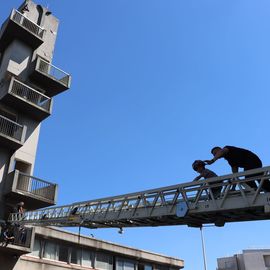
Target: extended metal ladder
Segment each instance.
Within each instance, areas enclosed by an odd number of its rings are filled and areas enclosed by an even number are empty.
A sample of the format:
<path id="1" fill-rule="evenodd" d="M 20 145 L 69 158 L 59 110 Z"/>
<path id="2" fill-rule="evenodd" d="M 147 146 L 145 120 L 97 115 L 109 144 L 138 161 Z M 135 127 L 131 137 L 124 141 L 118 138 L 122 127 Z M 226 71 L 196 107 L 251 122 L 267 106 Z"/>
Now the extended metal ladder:
<path id="1" fill-rule="evenodd" d="M 63 227 L 78 226 L 93 228 L 108 228 L 115 227 L 119 228 L 128 227 L 156 226 L 179 225 L 185 225 L 199 227 L 203 224 L 208 224 L 213 223 L 218 226 L 222 226 L 227 222 L 258 220 L 270 219 L 270 192 L 266 192 L 263 188 L 264 184 L 270 179 L 270 167 L 264 167 L 264 168 L 203 180 L 176 185 L 117 196 L 75 203 L 68 205 L 55 207 L 27 212 L 22 215 L 14 213 L 9 216 L 9 222 L 42 226 L 59 226 Z M 257 181 L 258 187 L 252 190 L 246 183 L 252 180 Z M 219 196 L 214 196 L 211 187 L 222 187 Z"/>

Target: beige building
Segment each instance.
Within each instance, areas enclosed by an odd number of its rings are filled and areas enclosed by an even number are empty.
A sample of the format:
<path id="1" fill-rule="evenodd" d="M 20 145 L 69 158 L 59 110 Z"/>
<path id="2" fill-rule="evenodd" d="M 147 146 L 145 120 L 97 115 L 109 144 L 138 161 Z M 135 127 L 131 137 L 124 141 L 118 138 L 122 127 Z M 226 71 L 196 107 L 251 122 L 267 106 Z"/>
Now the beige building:
<path id="1" fill-rule="evenodd" d="M 16 270 L 50 270 L 79 269 L 121 270 L 175 270 L 182 269 L 184 264 L 182 260 L 157 254 L 150 252 L 119 245 L 100 240 L 93 238 L 83 236 L 53 228 L 47 228 L 35 227 L 35 237 L 33 247 L 31 253 L 20 256 L 21 253 L 28 251 L 13 245 L 0 248 L 0 262 L 5 268 L 0 269 L 7 270 L 11 269 Z"/>
<path id="2" fill-rule="evenodd" d="M 220 258 L 217 259 L 217 263 L 218 265 L 217 270 L 269 270 L 270 268 L 270 249 L 251 249 L 247 250 L 243 250 L 243 254 L 236 254 L 230 257 L 226 257 Z"/>
<path id="3" fill-rule="evenodd" d="M 16 211 L 19 202 L 24 202 L 24 207 L 29 210 L 42 208 L 56 204 L 57 194 L 57 184 L 44 180 L 33 175 L 41 122 L 52 114 L 53 97 L 69 89 L 71 81 L 71 75 L 52 64 L 54 47 L 56 39 L 59 21 L 49 10 L 29 0 L 25 0 L 18 10 L 14 9 L 3 24 L 0 31 L 0 170 L 0 220 L 2 225 L 0 247 L 0 270 L 17 270 L 88 269 L 113 270 L 175 270 L 183 268 L 182 260 L 119 245 L 59 230 L 55 228 L 12 226 L 4 224 L 10 212 Z M 12 235 L 15 239 L 9 244 L 6 240 L 8 235 Z"/>

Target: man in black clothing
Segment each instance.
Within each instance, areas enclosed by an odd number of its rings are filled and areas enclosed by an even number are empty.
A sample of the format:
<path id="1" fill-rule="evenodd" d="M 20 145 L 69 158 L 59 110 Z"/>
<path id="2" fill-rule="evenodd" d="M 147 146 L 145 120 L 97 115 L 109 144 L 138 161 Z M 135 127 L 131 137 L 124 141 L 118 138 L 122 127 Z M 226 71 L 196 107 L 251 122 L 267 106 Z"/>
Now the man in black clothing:
<path id="1" fill-rule="evenodd" d="M 232 173 L 237 173 L 240 167 L 244 169 L 244 171 L 253 169 L 260 168 L 262 167 L 262 163 L 258 156 L 252 152 L 248 150 L 245 149 L 232 146 L 226 146 L 222 148 L 217 146 L 210 150 L 214 157 L 212 160 L 208 160 L 204 161 L 209 165 L 212 164 L 218 159 L 223 158 L 227 160 L 232 169 Z M 264 180 L 264 182 L 262 188 L 266 191 L 270 191 L 270 183 L 268 180 Z M 250 181 L 246 184 L 253 188 L 257 188 L 256 182 L 254 181 Z M 251 177 L 260 176 L 263 174 L 256 174 L 248 176 L 248 178 Z"/>

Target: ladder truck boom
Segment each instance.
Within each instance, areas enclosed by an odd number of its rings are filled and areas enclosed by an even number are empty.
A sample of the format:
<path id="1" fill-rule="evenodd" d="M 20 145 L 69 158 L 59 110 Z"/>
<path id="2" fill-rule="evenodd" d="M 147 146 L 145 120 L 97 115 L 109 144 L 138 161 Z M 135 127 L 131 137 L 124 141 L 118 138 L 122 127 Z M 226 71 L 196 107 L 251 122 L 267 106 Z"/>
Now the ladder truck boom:
<path id="1" fill-rule="evenodd" d="M 213 178 L 154 189 L 133 193 L 65 205 L 25 212 L 24 214 L 12 213 L 9 217 L 10 222 L 28 225 L 49 226 L 70 227 L 105 228 L 141 227 L 150 226 L 185 225 L 196 227 L 200 227 L 204 224 L 214 224 L 217 226 L 222 226 L 227 222 L 233 222 L 257 220 L 264 220 L 270 218 L 270 193 L 264 191 L 262 187 L 264 182 L 270 180 L 270 167 L 261 168 Z M 255 189 L 251 189 L 245 182 L 257 180 L 259 186 Z M 214 197 L 211 187 L 221 187 L 221 191 L 218 197 Z"/>

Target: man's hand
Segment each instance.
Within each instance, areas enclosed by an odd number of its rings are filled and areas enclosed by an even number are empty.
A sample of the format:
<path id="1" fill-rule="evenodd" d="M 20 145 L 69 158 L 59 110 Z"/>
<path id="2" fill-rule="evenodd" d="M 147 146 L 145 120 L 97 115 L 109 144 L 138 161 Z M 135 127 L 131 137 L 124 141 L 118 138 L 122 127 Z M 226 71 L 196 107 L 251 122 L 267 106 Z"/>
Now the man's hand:
<path id="1" fill-rule="evenodd" d="M 201 176 L 202 177 L 201 173 L 200 175 L 194 178 L 193 181 L 197 181 L 200 180 Z"/>
<path id="2" fill-rule="evenodd" d="M 205 163 L 209 165 L 213 164 L 215 161 L 216 160 L 212 159 L 210 160 L 204 160 Z"/>

